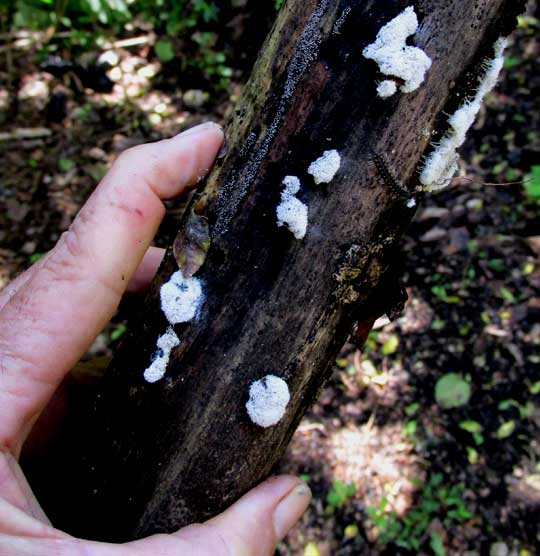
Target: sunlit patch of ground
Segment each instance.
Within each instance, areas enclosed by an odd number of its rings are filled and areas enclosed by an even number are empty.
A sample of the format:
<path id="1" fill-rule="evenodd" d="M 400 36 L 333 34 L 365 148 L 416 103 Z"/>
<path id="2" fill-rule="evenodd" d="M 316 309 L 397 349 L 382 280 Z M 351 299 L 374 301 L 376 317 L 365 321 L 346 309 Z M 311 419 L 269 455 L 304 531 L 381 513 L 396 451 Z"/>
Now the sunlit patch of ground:
<path id="1" fill-rule="evenodd" d="M 353 484 L 357 487 L 355 496 L 367 506 L 378 506 L 383 498 L 387 500 L 390 509 L 402 516 L 410 506 L 414 489 L 412 481 L 419 481 L 424 477 L 419 460 L 414 453 L 414 447 L 409 438 L 404 435 L 402 422 L 379 427 L 371 421 L 359 427 L 350 426 L 337 431 L 330 436 L 328 443 L 329 448 L 328 455 L 330 476 L 347 484 Z"/>

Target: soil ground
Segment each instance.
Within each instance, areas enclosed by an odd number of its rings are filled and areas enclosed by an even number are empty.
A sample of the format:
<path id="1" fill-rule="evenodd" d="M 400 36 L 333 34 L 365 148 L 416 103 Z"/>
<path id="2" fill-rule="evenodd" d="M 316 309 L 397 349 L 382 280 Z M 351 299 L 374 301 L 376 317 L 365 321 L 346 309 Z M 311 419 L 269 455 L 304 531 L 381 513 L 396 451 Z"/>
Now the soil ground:
<path id="1" fill-rule="evenodd" d="M 277 550 L 281 556 L 330 556 L 394 554 L 524 555 L 540 553 L 540 334 L 540 206 L 526 192 L 526 185 L 484 185 L 523 180 L 540 161 L 540 27 L 537 8 L 533 3 L 509 47 L 504 80 L 489 99 L 463 151 L 461 176 L 445 192 L 425 198 L 403 243 L 401 261 L 409 298 L 403 317 L 374 329 L 363 352 L 346 344 L 330 382 L 299 428 L 279 470 L 302 474 L 314 492 L 314 502 L 300 524 Z M 119 152 L 132 145 L 162 138 L 209 118 L 225 123 L 264 34 L 242 42 L 242 21 L 234 21 L 238 38 L 227 47 L 229 56 L 240 60 L 227 90 L 207 96 L 204 81 L 179 80 L 172 66 L 163 68 L 148 45 L 110 48 L 112 91 L 103 93 L 81 85 L 79 76 L 69 73 L 59 77 L 40 68 L 33 48 L 12 46 L 0 49 L 0 133 L 32 128 L 33 136 L 0 138 L 0 288 L 52 247 Z M 442 409 L 433 396 L 437 380 L 448 372 L 461 374 L 471 387 L 471 401 L 453 409 Z M 128 301 L 90 349 L 88 359 L 109 354 L 122 334 L 131 309 Z M 168 244 L 182 209 L 181 203 L 173 203 L 156 239 L 158 245 Z"/>

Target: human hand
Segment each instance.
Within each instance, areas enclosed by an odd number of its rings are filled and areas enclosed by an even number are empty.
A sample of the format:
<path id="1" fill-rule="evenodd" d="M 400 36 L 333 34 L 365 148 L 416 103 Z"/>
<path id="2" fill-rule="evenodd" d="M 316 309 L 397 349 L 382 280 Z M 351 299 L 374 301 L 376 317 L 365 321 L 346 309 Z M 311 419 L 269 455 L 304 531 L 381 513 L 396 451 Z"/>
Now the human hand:
<path id="1" fill-rule="evenodd" d="M 190 526 L 170 535 L 158 535 L 134 542 L 116 545 L 77 539 L 54 528 L 37 502 L 17 462 L 22 447 L 32 427 L 64 377 L 75 364 L 110 319 L 127 287 L 139 288 L 150 281 L 162 257 L 162 252 L 149 246 L 165 211 L 162 200 L 178 196 L 207 173 L 223 141 L 222 128 L 212 123 L 201 125 L 171 139 L 130 149 L 121 155 L 79 213 L 69 230 L 63 234 L 55 248 L 0 293 L 0 556 L 265 556 L 273 554 L 276 542 L 282 539 L 307 508 L 311 497 L 308 487 L 296 477 L 283 476 L 270 479 L 250 492 L 219 516 L 203 524 Z"/>

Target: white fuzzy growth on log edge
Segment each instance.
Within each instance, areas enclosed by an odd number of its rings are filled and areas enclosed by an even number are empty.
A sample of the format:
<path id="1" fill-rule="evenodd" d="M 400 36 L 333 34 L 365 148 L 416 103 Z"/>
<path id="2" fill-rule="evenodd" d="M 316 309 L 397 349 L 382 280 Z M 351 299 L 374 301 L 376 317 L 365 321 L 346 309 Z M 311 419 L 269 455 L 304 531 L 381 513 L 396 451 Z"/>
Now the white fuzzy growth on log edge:
<path id="1" fill-rule="evenodd" d="M 432 191 L 439 190 L 449 185 L 450 181 L 459 169 L 458 163 L 459 157 L 457 150 L 465 141 L 467 133 L 473 124 L 480 110 L 485 97 L 493 90 L 504 64 L 504 50 L 507 45 L 507 39 L 501 38 L 494 45 L 495 57 L 485 64 L 486 71 L 481 79 L 475 96 L 465 101 L 455 113 L 450 116 L 448 120 L 450 128 L 446 134 L 427 159 L 420 174 L 420 181 L 425 190 Z"/>

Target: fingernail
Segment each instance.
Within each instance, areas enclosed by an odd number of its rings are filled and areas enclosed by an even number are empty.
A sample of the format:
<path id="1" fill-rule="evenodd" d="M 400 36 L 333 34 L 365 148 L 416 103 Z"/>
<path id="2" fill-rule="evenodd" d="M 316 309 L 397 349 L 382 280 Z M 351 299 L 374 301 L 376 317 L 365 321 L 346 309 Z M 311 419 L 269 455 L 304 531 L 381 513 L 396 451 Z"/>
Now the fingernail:
<path id="1" fill-rule="evenodd" d="M 274 512 L 273 518 L 275 533 L 277 540 L 281 541 L 302 516 L 311 502 L 312 494 L 307 484 L 302 482 L 294 487 L 281 501 Z"/>
<path id="2" fill-rule="evenodd" d="M 228 143 L 226 137 L 225 137 L 221 148 L 217 156 L 217 159 L 223 159 L 226 155 L 228 151 Z"/>
<path id="3" fill-rule="evenodd" d="M 220 125 L 212 121 L 208 121 L 193 127 L 180 133 L 178 136 L 184 137 L 190 135 L 194 135 L 207 130 L 211 128 L 215 128 L 222 129 Z"/>

